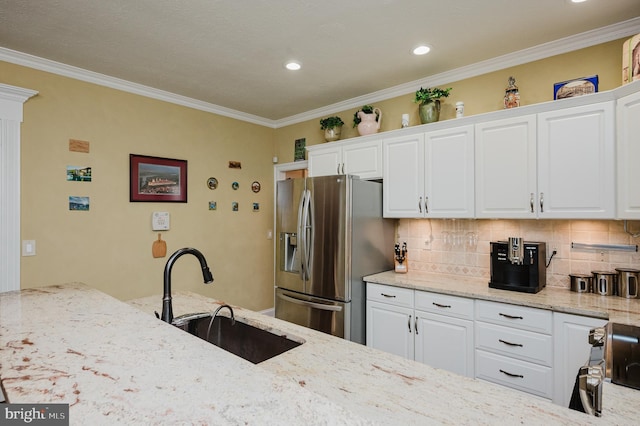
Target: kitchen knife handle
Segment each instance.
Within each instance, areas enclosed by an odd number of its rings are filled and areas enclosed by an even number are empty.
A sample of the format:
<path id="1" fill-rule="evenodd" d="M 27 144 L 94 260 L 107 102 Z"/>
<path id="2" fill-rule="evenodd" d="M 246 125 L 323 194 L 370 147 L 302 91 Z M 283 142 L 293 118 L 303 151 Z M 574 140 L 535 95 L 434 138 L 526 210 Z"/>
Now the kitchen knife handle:
<path id="1" fill-rule="evenodd" d="M 534 213 L 534 193 L 530 193 L 530 212 L 533 213 Z"/>
<path id="2" fill-rule="evenodd" d="M 418 205 L 419 209 L 419 213 L 422 213 L 422 197 L 420 197 Z"/>

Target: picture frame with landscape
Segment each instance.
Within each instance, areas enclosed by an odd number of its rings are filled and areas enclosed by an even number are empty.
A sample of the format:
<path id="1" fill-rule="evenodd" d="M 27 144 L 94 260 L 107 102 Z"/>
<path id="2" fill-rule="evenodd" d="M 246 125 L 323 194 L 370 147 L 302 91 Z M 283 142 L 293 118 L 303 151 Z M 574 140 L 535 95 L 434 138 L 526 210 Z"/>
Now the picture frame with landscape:
<path id="1" fill-rule="evenodd" d="M 130 154 L 130 202 L 172 202 L 187 203 L 187 161 L 183 160 L 149 156 L 144 155 Z"/>

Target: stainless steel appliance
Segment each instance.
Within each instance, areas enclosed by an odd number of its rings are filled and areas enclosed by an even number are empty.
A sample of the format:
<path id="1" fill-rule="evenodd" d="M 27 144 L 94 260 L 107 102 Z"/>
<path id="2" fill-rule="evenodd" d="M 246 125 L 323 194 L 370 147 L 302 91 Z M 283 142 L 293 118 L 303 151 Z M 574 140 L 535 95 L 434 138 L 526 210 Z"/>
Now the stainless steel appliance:
<path id="1" fill-rule="evenodd" d="M 517 236 L 506 241 L 490 242 L 490 269 L 491 279 L 488 287 L 500 289 L 531 293 L 536 293 L 546 286 L 546 243 L 540 242 L 527 242 Z"/>
<path id="2" fill-rule="evenodd" d="M 277 182 L 276 225 L 277 244 L 276 251 L 276 276 L 275 317 L 360 343 L 365 344 L 366 290 L 362 277 L 393 268 L 394 221 L 382 218 L 382 186 L 380 182 L 366 181 L 347 175 L 339 175 L 309 178 L 290 179 Z"/>

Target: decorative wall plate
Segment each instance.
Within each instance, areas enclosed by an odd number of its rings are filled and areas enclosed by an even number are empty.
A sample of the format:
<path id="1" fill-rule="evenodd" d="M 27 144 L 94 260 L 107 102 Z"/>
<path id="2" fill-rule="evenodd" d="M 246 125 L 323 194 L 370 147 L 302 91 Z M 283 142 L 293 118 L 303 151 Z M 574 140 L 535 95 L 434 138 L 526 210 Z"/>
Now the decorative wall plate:
<path id="1" fill-rule="evenodd" d="M 260 192 L 261 188 L 261 184 L 257 181 L 255 181 L 251 184 L 251 188 L 254 193 L 256 193 Z"/>
<path id="2" fill-rule="evenodd" d="M 237 182 L 233 182 L 232 185 L 233 190 L 237 190 L 239 187 L 239 183 Z"/>
<path id="3" fill-rule="evenodd" d="M 218 180 L 216 178 L 212 177 L 210 177 L 207 181 L 207 185 L 209 189 L 213 190 L 217 188 L 218 184 Z"/>

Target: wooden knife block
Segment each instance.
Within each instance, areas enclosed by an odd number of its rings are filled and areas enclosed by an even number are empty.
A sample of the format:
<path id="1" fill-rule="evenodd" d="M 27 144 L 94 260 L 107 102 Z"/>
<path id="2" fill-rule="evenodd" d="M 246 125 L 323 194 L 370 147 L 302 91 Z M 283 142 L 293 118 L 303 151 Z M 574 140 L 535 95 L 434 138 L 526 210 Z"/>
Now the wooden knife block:
<path id="1" fill-rule="evenodd" d="M 405 257 L 402 263 L 400 263 L 394 256 L 394 268 L 396 273 L 407 273 L 408 271 L 408 257 L 406 254 Z"/>

